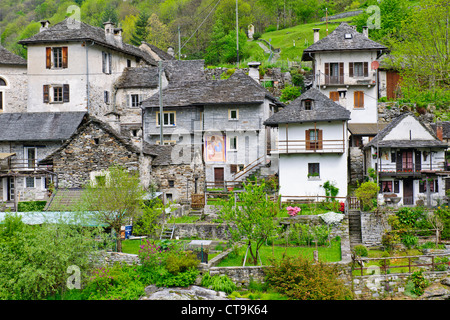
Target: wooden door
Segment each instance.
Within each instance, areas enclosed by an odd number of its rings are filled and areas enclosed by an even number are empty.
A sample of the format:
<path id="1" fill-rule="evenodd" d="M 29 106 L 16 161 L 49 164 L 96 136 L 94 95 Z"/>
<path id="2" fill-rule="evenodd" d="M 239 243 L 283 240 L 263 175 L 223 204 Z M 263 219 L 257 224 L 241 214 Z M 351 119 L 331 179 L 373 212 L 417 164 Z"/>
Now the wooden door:
<path id="1" fill-rule="evenodd" d="M 224 185 L 224 168 L 214 168 L 214 177 L 215 185 L 219 187 Z"/>
<path id="2" fill-rule="evenodd" d="M 413 193 L 413 180 L 411 179 L 406 179 L 404 180 L 403 181 L 403 204 L 406 205 L 412 205 L 414 204 Z"/>
<path id="3" fill-rule="evenodd" d="M 386 82 L 387 98 L 390 99 L 394 99 L 397 97 L 396 92 L 398 88 L 400 77 L 399 73 L 394 71 L 387 71 L 386 76 L 387 77 Z"/>

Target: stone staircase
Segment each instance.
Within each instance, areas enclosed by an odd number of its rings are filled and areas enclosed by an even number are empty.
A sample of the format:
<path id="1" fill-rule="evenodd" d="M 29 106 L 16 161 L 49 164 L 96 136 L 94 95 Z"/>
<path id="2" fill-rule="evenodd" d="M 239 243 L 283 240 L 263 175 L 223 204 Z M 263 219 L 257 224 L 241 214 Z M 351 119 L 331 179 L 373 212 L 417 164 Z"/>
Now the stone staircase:
<path id="1" fill-rule="evenodd" d="M 362 240 L 361 221 L 361 212 L 358 210 L 349 210 L 348 212 L 349 228 L 350 246 L 353 247 L 356 245 L 362 244 Z"/>
<path id="2" fill-rule="evenodd" d="M 168 239 L 172 239 L 175 229 L 175 224 L 171 225 L 163 225 L 162 230 L 161 228 L 160 240 Z"/>

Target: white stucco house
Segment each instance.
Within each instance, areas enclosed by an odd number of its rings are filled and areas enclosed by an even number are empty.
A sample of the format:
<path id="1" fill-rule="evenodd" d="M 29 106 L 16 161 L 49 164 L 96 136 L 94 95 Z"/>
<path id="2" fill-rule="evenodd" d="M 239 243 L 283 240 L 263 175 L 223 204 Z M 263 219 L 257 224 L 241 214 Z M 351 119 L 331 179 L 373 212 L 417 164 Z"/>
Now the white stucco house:
<path id="1" fill-rule="evenodd" d="M 391 202 L 389 198 L 394 197 L 400 198 L 398 205 L 416 205 L 421 200 L 423 204 L 438 205 L 439 198 L 442 202 L 445 192 L 445 179 L 448 175 L 445 164 L 445 155 L 448 145 L 437 137 L 432 129 L 427 126 L 411 113 L 405 113 L 396 118 L 382 130 L 378 134 L 373 140 L 364 147 L 366 173 L 371 168 L 375 169 L 380 187 L 380 203 Z"/>
<path id="2" fill-rule="evenodd" d="M 347 164 L 348 154 L 348 130 L 347 125 L 350 118 L 350 111 L 333 101 L 317 89 L 311 88 L 291 103 L 285 108 L 269 117 L 264 123 L 267 127 L 278 127 L 278 150 L 271 152 L 279 155 L 279 164 L 278 170 L 279 178 L 279 193 L 283 201 L 306 198 L 322 201 L 326 194 L 323 185 L 328 181 L 340 190 L 336 197 L 346 197 L 348 176 Z"/>
<path id="3" fill-rule="evenodd" d="M 121 34 L 122 30 L 109 22 L 104 23 L 104 29 L 92 26 L 67 17 L 67 19 L 50 27 L 50 21 L 41 21 L 42 26 L 39 33 L 29 38 L 19 41 L 19 44 L 26 45 L 29 63 L 27 71 L 29 82 L 27 112 L 49 112 L 84 111 L 103 119 L 106 113 L 116 111 L 113 102 L 114 84 L 126 67 L 135 67 L 142 64 L 157 66 L 156 61 L 145 51 L 123 42 Z"/>

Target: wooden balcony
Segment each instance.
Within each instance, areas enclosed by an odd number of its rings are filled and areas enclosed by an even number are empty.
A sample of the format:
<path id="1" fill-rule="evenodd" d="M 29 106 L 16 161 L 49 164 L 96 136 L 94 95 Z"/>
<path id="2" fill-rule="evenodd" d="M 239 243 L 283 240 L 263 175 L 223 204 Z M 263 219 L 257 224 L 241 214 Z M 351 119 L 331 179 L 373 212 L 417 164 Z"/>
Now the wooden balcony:
<path id="1" fill-rule="evenodd" d="M 23 172 L 27 173 L 36 172 L 43 172 L 41 173 L 52 171 L 53 167 L 50 165 L 39 165 L 37 159 L 30 160 L 24 159 L 18 159 L 11 158 L 0 161 L 0 175 L 4 175 L 13 172 Z"/>
<path id="2" fill-rule="evenodd" d="M 272 150 L 272 153 L 285 154 L 311 153 L 345 153 L 345 144 L 344 140 L 340 139 L 341 140 L 278 140 L 278 150 Z"/>

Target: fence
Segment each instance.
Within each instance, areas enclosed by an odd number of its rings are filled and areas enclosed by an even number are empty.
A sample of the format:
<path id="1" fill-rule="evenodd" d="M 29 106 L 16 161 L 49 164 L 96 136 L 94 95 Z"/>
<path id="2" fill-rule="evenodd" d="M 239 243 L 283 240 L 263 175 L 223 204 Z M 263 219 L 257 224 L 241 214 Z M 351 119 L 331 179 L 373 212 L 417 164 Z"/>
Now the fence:
<path id="1" fill-rule="evenodd" d="M 412 273 L 413 268 L 424 267 L 431 267 L 431 271 L 436 271 L 436 266 L 448 266 L 450 265 L 448 261 L 442 261 L 436 262 L 436 258 L 441 257 L 449 257 L 450 253 L 444 253 L 446 254 L 422 255 L 407 256 L 391 257 L 373 258 L 357 257 L 353 257 L 353 262 L 359 264 L 360 275 L 364 277 L 364 270 L 373 270 L 373 265 L 371 266 L 365 267 L 365 263 L 372 261 L 383 261 L 379 265 L 387 276 L 387 270 L 398 268 L 408 268 L 408 273 Z M 390 265 L 391 260 L 406 260 L 407 258 L 408 264 L 404 265 Z M 414 263 L 414 259 L 415 260 L 424 259 L 425 258 L 431 259 L 431 263 Z"/>

